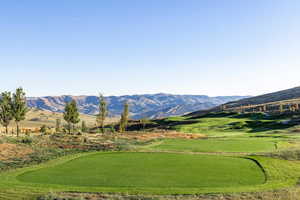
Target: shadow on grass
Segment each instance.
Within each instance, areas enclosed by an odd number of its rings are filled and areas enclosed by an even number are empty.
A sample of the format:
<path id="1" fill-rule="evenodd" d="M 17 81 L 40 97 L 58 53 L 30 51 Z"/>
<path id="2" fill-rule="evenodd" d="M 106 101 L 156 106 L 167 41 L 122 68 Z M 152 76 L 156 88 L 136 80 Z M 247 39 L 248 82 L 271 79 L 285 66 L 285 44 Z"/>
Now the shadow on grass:
<path id="1" fill-rule="evenodd" d="M 237 115 L 239 113 L 233 112 L 220 112 L 216 113 L 209 113 L 202 116 L 201 116 L 186 118 L 192 120 L 196 119 L 207 118 L 216 118 L 225 117 L 229 117 Z"/>
<path id="2" fill-rule="evenodd" d="M 279 122 L 273 121 L 263 121 L 257 120 L 255 121 L 247 121 L 244 123 L 230 124 L 233 126 L 229 129 L 251 129 L 248 132 L 252 133 L 268 131 L 275 130 L 281 130 L 289 128 L 294 126 L 297 125 L 292 123 L 290 124 L 284 124 Z"/>
<path id="3" fill-rule="evenodd" d="M 252 133 L 276 130 L 282 130 L 287 129 L 300 124 L 300 120 L 294 120 L 296 119 L 291 120 L 287 123 L 283 123 L 278 120 L 295 118 L 296 116 L 288 113 L 277 115 L 272 116 L 264 113 L 247 113 L 225 112 L 221 112 L 219 113 L 210 113 L 200 117 L 192 117 L 178 120 L 162 119 L 153 120 L 144 127 L 140 124 L 133 124 L 128 127 L 128 130 L 133 131 L 137 131 L 145 129 L 161 129 L 170 130 L 179 125 L 191 125 L 201 123 L 201 118 L 228 118 L 245 119 L 244 120 L 223 125 L 224 131 L 232 130 L 230 131 L 242 131 Z"/>

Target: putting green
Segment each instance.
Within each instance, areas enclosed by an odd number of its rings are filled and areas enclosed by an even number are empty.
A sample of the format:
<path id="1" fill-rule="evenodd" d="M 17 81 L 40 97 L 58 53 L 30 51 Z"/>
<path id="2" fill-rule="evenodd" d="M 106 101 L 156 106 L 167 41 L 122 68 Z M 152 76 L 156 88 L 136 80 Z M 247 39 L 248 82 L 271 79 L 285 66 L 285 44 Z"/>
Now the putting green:
<path id="1" fill-rule="evenodd" d="M 267 152 L 272 151 L 276 149 L 275 143 L 273 141 L 261 139 L 253 139 L 247 138 L 245 139 L 230 139 L 232 140 L 224 139 L 191 140 L 185 139 L 166 139 L 156 145 L 151 145 L 150 147 L 151 149 L 164 150 L 187 151 L 198 152 Z"/>
<path id="2" fill-rule="evenodd" d="M 53 184 L 69 186 L 108 187 L 161 188 L 198 188 L 227 187 L 244 186 L 261 184 L 265 182 L 265 175 L 260 167 L 252 160 L 243 158 L 219 156 L 187 154 L 165 153 L 146 153 L 124 152 L 117 152 L 113 153 L 99 153 L 78 158 L 52 167 L 48 167 L 26 172 L 17 176 L 17 179 L 22 182 L 44 184 Z"/>

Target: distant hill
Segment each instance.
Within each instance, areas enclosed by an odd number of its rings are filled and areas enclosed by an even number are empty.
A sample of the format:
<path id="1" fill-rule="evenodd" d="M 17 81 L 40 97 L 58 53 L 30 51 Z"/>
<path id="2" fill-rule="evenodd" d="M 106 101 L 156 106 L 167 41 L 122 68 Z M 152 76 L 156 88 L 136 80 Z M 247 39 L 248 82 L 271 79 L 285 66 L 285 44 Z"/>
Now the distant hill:
<path id="1" fill-rule="evenodd" d="M 44 110 L 40 110 L 36 108 L 33 108 L 29 110 L 29 111 L 26 115 L 26 119 L 20 123 L 24 127 L 40 127 L 43 125 L 45 125 L 51 127 L 55 127 L 56 119 L 61 119 L 61 123 L 66 123 L 63 119 L 63 114 L 61 113 L 53 112 Z M 97 119 L 93 116 L 82 114 L 80 115 L 80 119 L 86 122 L 86 125 L 91 126 L 92 126 L 95 124 L 96 120 Z M 10 124 L 13 125 L 14 125 L 14 123 Z"/>
<path id="2" fill-rule="evenodd" d="M 278 104 L 285 102 L 292 103 L 293 101 L 296 102 L 300 102 L 300 87 L 296 87 L 294 88 L 288 89 L 275 92 L 261 95 L 242 99 L 235 101 L 231 101 L 224 104 L 227 108 L 237 108 L 243 106 L 257 105 L 264 104 L 269 104 L 271 103 L 275 105 Z M 220 110 L 221 108 L 220 106 L 216 106 L 216 107 L 208 109 L 209 110 L 201 110 L 187 114 L 190 116 L 195 116 L 200 115 L 204 113 L 216 111 Z"/>
<path id="3" fill-rule="evenodd" d="M 176 95 L 159 93 L 161 94 L 130 95 L 120 96 L 109 96 L 105 98 L 108 103 L 109 115 L 112 117 L 119 116 L 122 111 L 124 102 L 128 102 L 130 105 L 130 113 L 132 118 L 136 119 L 144 117 L 153 118 L 157 118 L 180 115 L 183 115 L 194 111 L 208 109 L 225 103 L 231 101 L 233 101 L 245 98 L 245 96 L 225 96 L 211 97 L 204 95 Z M 76 101 L 80 112 L 84 114 L 94 115 L 99 111 L 97 106 L 99 102 L 97 96 L 73 96 L 66 95 L 62 96 L 31 97 L 27 99 L 28 107 L 36 108 L 53 112 L 63 112 L 65 104 L 73 99 Z"/>
<path id="4" fill-rule="evenodd" d="M 296 87 L 294 88 L 288 89 L 271 93 L 266 94 L 253 97 L 247 98 L 232 102 L 226 103 L 227 106 L 232 107 L 248 105 L 263 104 L 273 102 L 282 101 L 287 100 L 300 98 L 300 87 Z"/>
<path id="5" fill-rule="evenodd" d="M 21 121 L 20 125 L 23 130 L 23 128 L 30 129 L 39 129 L 41 126 L 46 125 L 46 126 L 51 128 L 55 128 L 56 124 L 56 120 L 59 119 L 61 120 L 61 125 L 66 125 L 66 123 L 63 118 L 63 114 L 58 112 L 53 112 L 45 110 L 41 110 L 37 108 L 31 108 L 26 115 L 26 119 L 22 121 Z M 80 120 L 85 122 L 88 127 L 94 127 L 96 124 L 96 117 L 91 115 L 81 114 L 80 115 Z M 107 124 L 111 123 L 115 123 L 119 121 L 119 118 L 107 118 L 106 121 Z M 13 131 L 12 130 L 12 129 L 16 130 L 16 125 L 14 121 L 12 121 L 9 126 L 9 132 Z M 2 126 L 0 126 L 0 132 L 4 133 L 5 129 L 3 126 Z M 78 123 L 77 126 L 81 127 L 81 123 Z"/>
<path id="6" fill-rule="evenodd" d="M 42 110 L 40 110 L 36 108 L 33 108 L 29 110 L 29 111 L 26 115 L 26 119 L 22 121 L 21 122 L 20 124 L 21 128 L 26 128 L 35 129 L 35 128 L 39 129 L 42 125 L 46 125 L 48 127 L 55 127 L 56 123 L 56 119 L 61 119 L 61 124 L 66 124 L 66 123 L 63 119 L 63 114 L 61 113 L 54 112 Z M 96 120 L 94 116 L 86 115 L 81 113 L 80 118 L 80 119 L 86 122 L 86 125 L 91 127 L 95 125 Z M 14 121 L 12 121 L 9 126 L 10 133 L 12 129 L 16 129 L 16 125 Z M 2 125 L 0 128 L 0 132 L 4 132 L 4 128 Z M 81 123 L 77 124 L 80 125 L 80 124 Z"/>

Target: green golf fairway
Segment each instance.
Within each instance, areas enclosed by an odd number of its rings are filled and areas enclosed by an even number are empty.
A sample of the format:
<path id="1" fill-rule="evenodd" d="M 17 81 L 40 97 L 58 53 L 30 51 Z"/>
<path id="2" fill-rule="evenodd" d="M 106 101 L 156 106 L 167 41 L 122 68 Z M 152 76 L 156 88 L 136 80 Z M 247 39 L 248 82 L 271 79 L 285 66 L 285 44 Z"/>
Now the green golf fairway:
<path id="1" fill-rule="evenodd" d="M 122 152 L 116 153 L 99 153 L 78 158 L 65 163 L 51 167 L 42 168 L 34 171 L 25 172 L 17 177 L 18 180 L 24 182 L 46 184 L 55 184 L 73 186 L 83 186 L 122 187 L 151 188 L 178 188 L 227 187 L 261 184 L 265 182 L 265 176 L 262 170 L 256 163 L 249 159 L 232 157 L 205 155 L 166 153 L 144 153 Z"/>
<path id="2" fill-rule="evenodd" d="M 161 144 L 151 146 L 152 149 L 161 150 L 170 150 L 181 151 L 204 152 L 264 152 L 271 151 L 275 150 L 275 143 L 271 141 L 260 139 L 252 139 L 246 138 L 248 139 L 226 140 L 218 139 L 198 140 L 176 139 L 167 139 L 163 140 Z"/>

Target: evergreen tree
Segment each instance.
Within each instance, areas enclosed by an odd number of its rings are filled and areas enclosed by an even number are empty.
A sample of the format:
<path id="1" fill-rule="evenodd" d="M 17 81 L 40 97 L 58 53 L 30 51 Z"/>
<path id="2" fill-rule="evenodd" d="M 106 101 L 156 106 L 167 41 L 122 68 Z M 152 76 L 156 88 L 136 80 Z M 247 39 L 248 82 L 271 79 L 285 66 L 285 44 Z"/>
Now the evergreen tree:
<path id="1" fill-rule="evenodd" d="M 20 121 L 24 120 L 26 116 L 27 110 L 28 112 L 27 106 L 25 93 L 21 87 L 15 90 L 17 91 L 13 94 L 12 105 L 12 111 L 13 117 L 16 123 L 17 129 L 17 136 L 19 136 L 20 130 L 19 125 Z"/>
<path id="2" fill-rule="evenodd" d="M 129 104 L 126 102 L 125 101 L 123 113 L 121 115 L 119 130 L 121 132 L 127 131 L 126 130 L 128 124 L 129 114 Z"/>
<path id="3" fill-rule="evenodd" d="M 79 123 L 80 119 L 79 118 L 79 113 L 77 107 L 76 101 L 75 100 L 71 100 L 73 101 L 66 103 L 64 115 L 64 119 L 68 124 L 68 128 L 69 134 L 71 134 L 71 130 L 72 128 L 74 132 L 75 126 L 75 124 Z"/>
<path id="4" fill-rule="evenodd" d="M 125 127 L 124 124 L 123 114 L 121 114 L 121 116 L 119 126 L 119 131 L 120 133 L 124 132 Z"/>
<path id="5" fill-rule="evenodd" d="M 84 132 L 88 131 L 87 130 L 87 129 L 85 121 L 82 121 L 81 127 L 81 131 Z"/>
<path id="6" fill-rule="evenodd" d="M 97 116 L 96 121 L 97 119 L 97 124 L 100 125 L 101 129 L 102 129 L 102 133 L 104 133 L 104 123 L 108 112 L 107 111 L 107 104 L 103 95 L 101 93 L 99 96 L 99 114 Z"/>
<path id="7" fill-rule="evenodd" d="M 58 134 L 61 130 L 61 119 L 56 119 L 56 128 L 55 129 Z"/>
<path id="8" fill-rule="evenodd" d="M 0 103 L 0 122 L 5 128 L 6 134 L 8 134 L 8 127 L 10 123 L 13 118 L 12 109 L 12 100 L 11 93 L 9 92 L 3 92 L 2 94 L 1 92 Z"/>

